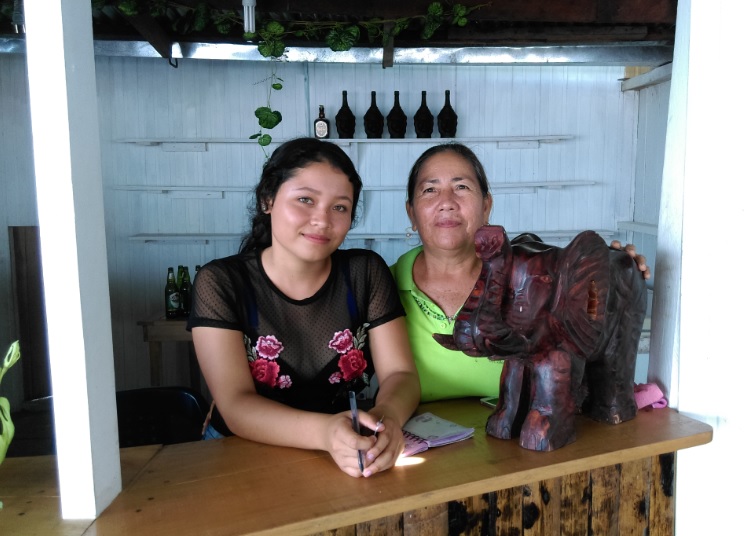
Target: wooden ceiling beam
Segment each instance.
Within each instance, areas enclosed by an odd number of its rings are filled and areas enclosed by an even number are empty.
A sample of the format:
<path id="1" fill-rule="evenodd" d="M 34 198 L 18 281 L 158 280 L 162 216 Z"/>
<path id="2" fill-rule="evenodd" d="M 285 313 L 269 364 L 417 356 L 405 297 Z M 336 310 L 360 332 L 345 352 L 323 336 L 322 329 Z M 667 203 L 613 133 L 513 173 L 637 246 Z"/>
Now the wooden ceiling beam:
<path id="1" fill-rule="evenodd" d="M 126 15 L 122 13 L 123 17 L 146 40 L 150 43 L 157 52 L 164 58 L 171 60 L 172 40 L 169 34 L 147 13 L 139 13 L 135 15 Z"/>
<path id="2" fill-rule="evenodd" d="M 491 4 L 472 12 L 469 19 L 477 21 L 488 20 L 514 22 L 602 23 L 675 24 L 677 0 L 468 0 L 463 0 L 463 5 L 469 6 L 484 3 Z M 356 19 L 384 18 L 391 19 L 425 14 L 429 4 L 434 0 L 413 0 L 407 3 L 400 0 L 379 0 L 375 2 L 356 2 L 336 0 L 257 0 L 256 12 L 261 13 L 323 15 L 342 15 Z M 219 9 L 242 9 L 241 0 L 208 0 L 209 4 Z M 197 0 L 186 0 L 187 5 Z"/>

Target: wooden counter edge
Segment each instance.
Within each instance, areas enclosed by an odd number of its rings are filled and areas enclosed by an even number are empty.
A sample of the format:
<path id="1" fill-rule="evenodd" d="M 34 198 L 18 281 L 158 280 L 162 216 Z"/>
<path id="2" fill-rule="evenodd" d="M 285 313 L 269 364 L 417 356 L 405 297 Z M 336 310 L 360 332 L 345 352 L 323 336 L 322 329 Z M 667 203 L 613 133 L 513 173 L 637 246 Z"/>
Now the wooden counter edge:
<path id="1" fill-rule="evenodd" d="M 389 501 L 325 515 L 312 519 L 290 523 L 283 526 L 244 533 L 248 536 L 302 536 L 387 517 L 401 513 L 455 500 L 509 488 L 543 480 L 548 480 L 579 472 L 675 452 L 709 443 L 713 438 L 713 430 L 711 426 L 695 419 L 686 417 L 706 427 L 703 431 L 684 437 L 661 441 L 654 444 L 631 447 L 618 451 L 581 458 L 577 458 L 543 467 L 514 472 L 510 475 L 491 476 L 465 484 L 456 485 L 403 499 Z"/>

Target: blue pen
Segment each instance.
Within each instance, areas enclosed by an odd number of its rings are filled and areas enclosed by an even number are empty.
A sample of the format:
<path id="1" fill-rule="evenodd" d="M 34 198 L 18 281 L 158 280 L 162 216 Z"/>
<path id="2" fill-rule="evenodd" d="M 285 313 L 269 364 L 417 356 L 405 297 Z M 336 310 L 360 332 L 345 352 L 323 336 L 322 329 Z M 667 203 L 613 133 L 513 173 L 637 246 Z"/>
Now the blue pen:
<path id="1" fill-rule="evenodd" d="M 349 391 L 349 399 L 351 412 L 352 416 L 353 428 L 356 433 L 360 435 L 360 425 L 355 393 L 353 391 Z M 358 450 L 358 463 L 360 471 L 363 472 L 364 470 L 364 463 L 363 452 L 360 450 Z"/>

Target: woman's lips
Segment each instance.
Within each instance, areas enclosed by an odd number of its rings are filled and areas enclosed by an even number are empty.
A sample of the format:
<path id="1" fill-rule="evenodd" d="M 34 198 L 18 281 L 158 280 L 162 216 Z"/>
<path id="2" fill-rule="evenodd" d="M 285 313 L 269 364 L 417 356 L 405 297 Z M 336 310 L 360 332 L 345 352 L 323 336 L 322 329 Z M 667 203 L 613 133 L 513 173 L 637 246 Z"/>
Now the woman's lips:
<path id="1" fill-rule="evenodd" d="M 304 234 L 304 237 L 309 240 L 316 243 L 325 244 L 331 241 L 328 237 L 322 235 L 312 234 Z"/>

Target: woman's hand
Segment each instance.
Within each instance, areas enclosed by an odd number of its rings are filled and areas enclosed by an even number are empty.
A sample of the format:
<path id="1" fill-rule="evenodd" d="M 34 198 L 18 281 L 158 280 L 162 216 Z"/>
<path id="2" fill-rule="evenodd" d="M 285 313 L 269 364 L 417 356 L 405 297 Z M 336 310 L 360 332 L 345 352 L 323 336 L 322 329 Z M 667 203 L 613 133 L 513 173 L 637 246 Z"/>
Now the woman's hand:
<path id="1" fill-rule="evenodd" d="M 362 431 L 367 430 L 363 435 L 356 434 L 352 428 L 352 420 L 349 411 L 334 416 L 331 420 L 329 433 L 330 441 L 328 451 L 340 469 L 351 476 L 358 477 L 362 476 L 367 477 L 390 468 L 394 465 L 403 449 L 404 443 L 402 432 L 396 421 L 387 417 L 380 420 L 372 413 L 360 412 L 359 416 Z M 358 462 L 358 450 L 363 453 L 364 472 L 360 470 Z"/>
<path id="2" fill-rule="evenodd" d="M 379 419 L 374 415 L 375 410 L 371 413 L 360 413 L 361 430 L 366 429 L 366 437 L 360 436 L 369 443 L 362 442 L 357 443 L 357 447 L 362 449 L 364 456 L 364 467 L 363 476 L 367 477 L 390 468 L 395 464 L 404 447 L 404 441 L 401 429 L 395 420 L 385 416 Z M 369 431 L 375 435 L 369 435 Z"/>
<path id="3" fill-rule="evenodd" d="M 359 449 L 364 454 L 373 447 L 377 439 L 373 436 L 358 435 L 353 429 L 351 413 L 348 411 L 331 416 L 327 435 L 329 439 L 327 450 L 340 469 L 351 476 L 358 477 L 364 476 L 359 466 L 358 455 Z M 363 428 L 372 423 L 372 417 L 362 411 L 359 416 Z M 364 473 L 368 464 L 364 455 Z M 372 430 L 376 427 L 374 423 Z"/>
<path id="4" fill-rule="evenodd" d="M 628 244 L 624 247 L 622 247 L 622 243 L 617 240 L 613 240 L 610 246 L 611 248 L 626 251 L 635 261 L 645 280 L 650 279 L 651 275 L 650 270 L 646 263 L 646 257 L 642 255 L 638 255 L 636 252 L 636 247 L 632 244 Z"/>

